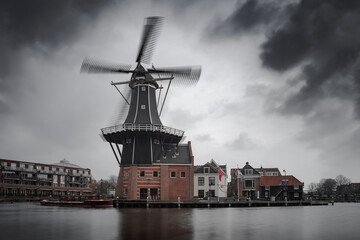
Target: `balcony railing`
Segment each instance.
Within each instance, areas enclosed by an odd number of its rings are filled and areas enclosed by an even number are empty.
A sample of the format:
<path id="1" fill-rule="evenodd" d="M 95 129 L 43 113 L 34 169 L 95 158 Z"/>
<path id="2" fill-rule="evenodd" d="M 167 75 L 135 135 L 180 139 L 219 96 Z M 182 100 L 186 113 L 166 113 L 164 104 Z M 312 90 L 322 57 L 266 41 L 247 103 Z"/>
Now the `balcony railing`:
<path id="1" fill-rule="evenodd" d="M 19 179 L 19 175 L 3 175 L 2 178 L 5 179 Z"/>
<path id="2" fill-rule="evenodd" d="M 43 181 L 47 182 L 51 182 L 52 180 L 52 178 L 38 178 L 38 182 L 39 181 L 45 182 Z"/>
<path id="3" fill-rule="evenodd" d="M 157 132 L 175 135 L 181 137 L 183 136 L 184 132 L 184 131 L 177 129 L 161 125 L 153 124 L 120 124 L 118 125 L 117 125 L 101 129 L 103 135 L 119 132 L 126 131 L 138 131 L 153 132 Z"/>

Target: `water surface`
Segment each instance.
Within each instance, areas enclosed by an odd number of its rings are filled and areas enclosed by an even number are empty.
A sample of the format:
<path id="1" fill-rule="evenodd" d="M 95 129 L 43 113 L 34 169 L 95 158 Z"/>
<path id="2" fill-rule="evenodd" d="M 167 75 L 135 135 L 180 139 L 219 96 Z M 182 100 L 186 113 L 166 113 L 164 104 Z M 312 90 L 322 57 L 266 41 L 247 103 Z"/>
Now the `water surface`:
<path id="1" fill-rule="evenodd" d="M 41 206 L 37 203 L 1 203 L 0 208 L 0 234 L 2 240 L 29 239 L 57 239 L 61 240 L 82 239 L 92 240 L 113 239 L 227 239 L 342 239 L 360 239 L 360 204 L 352 203 L 339 203 L 332 206 L 274 207 L 247 208 L 187 209 L 97 209 L 69 208 L 52 206 Z"/>

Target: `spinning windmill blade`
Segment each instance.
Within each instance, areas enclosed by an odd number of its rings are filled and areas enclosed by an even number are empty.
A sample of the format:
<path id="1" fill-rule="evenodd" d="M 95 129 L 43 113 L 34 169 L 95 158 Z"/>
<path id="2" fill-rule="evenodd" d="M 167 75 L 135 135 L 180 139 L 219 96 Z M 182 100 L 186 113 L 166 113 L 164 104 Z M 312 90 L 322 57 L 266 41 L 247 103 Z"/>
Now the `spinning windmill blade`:
<path id="1" fill-rule="evenodd" d="M 118 106 L 117 106 L 115 111 L 116 111 L 113 115 L 113 116 L 109 124 L 110 125 L 116 125 L 124 123 L 125 120 L 127 116 L 130 107 L 131 106 L 123 101 L 121 102 L 119 102 Z M 128 86 L 122 85 L 121 87 L 120 85 L 120 90 L 124 96 L 127 102 L 130 102 L 131 94 L 131 90 Z"/>
<path id="2" fill-rule="evenodd" d="M 138 53 L 136 60 L 136 62 L 141 63 L 150 64 L 153 54 L 154 49 L 157 42 L 158 36 L 159 36 L 163 21 L 163 17 L 162 17 L 154 16 L 156 17 L 152 17 L 146 18 L 146 23 L 144 26 Z"/>
<path id="3" fill-rule="evenodd" d="M 94 60 L 89 58 L 85 58 L 82 64 L 81 69 L 81 73 L 130 73 L 134 72 L 130 70 L 132 66 L 133 65 L 128 65 L 112 64 L 97 60 Z"/>
<path id="4" fill-rule="evenodd" d="M 159 74 L 162 78 L 167 77 L 174 77 L 175 80 L 174 83 L 178 83 L 180 85 L 196 85 L 200 77 L 201 73 L 201 66 L 185 66 L 183 67 L 174 67 L 156 68 L 151 68 L 147 69 L 149 73 L 154 74 Z"/>

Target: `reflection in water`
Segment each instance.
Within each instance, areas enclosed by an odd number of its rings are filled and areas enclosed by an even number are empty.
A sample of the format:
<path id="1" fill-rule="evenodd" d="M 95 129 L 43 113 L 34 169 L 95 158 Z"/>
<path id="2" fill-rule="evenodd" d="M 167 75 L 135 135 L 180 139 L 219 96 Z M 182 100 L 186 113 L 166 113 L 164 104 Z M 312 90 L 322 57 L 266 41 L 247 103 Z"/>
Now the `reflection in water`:
<path id="1" fill-rule="evenodd" d="M 191 216 L 192 209 L 181 209 L 152 208 L 148 209 L 119 209 L 122 224 L 118 234 L 124 239 L 193 239 L 193 234 Z"/>
<path id="2" fill-rule="evenodd" d="M 335 204 L 335 206 L 287 207 L 251 208 L 184 209 L 94 209 L 51 207 L 41 206 L 37 203 L 1 203 L 0 208 L 0 238 L 6 240 L 43 239 L 70 240 L 74 239 L 101 240 L 134 239 L 192 239 L 196 240 L 221 239 L 227 240 L 238 239 L 329 239 L 360 239 L 360 230 L 358 226 L 360 219 L 360 204 Z"/>

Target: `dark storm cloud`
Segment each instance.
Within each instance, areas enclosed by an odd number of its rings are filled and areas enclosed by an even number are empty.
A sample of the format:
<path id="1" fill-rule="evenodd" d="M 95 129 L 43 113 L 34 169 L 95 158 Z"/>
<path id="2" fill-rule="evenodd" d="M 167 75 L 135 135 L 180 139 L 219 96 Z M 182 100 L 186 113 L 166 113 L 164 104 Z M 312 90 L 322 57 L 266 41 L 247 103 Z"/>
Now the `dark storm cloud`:
<path id="1" fill-rule="evenodd" d="M 262 47 L 261 58 L 264 66 L 276 71 L 283 72 L 301 66 L 302 73 L 297 82 L 302 84 L 300 90 L 290 96 L 278 110 L 285 114 L 307 114 L 317 104 L 318 100 L 330 97 L 350 100 L 354 102 L 359 117 L 360 107 L 360 82 L 359 77 L 360 62 L 359 58 L 360 48 L 360 1 L 354 0 L 345 1 L 339 0 L 302 0 L 298 2 L 284 3 L 280 1 L 254 1 L 248 0 L 238 5 L 228 18 L 221 22 L 213 29 L 212 34 L 229 35 L 235 35 L 261 27 L 265 27 L 267 38 Z M 295 83 L 289 81 L 289 88 Z"/>
<path id="2" fill-rule="evenodd" d="M 297 113 L 301 114 L 308 113 L 314 106 L 318 100 L 328 97 L 337 97 L 341 99 L 349 99 L 355 101 L 358 110 L 359 96 L 359 80 L 358 73 L 360 65 L 359 57 L 360 49 L 360 1 L 347 1 L 333 0 L 329 1 L 313 0 L 304 0 L 300 2 L 291 15 L 287 24 L 270 36 L 263 46 L 263 51 L 261 57 L 265 66 L 278 71 L 283 71 L 288 70 L 300 64 L 304 64 L 301 80 L 305 83 L 299 92 L 289 98 L 284 105 L 282 111 L 286 113 Z"/>
<path id="3" fill-rule="evenodd" d="M 21 53 L 23 50 L 30 49 L 36 50 L 37 54 L 44 54 L 53 52 L 57 48 L 65 45 L 75 37 L 81 28 L 89 26 L 104 8 L 108 6 L 113 1 L 86 0 L 88 1 L 55 0 L 51 1 L 45 0 L 22 1 L 18 0 L 5 1 L 0 1 L 0 30 L 1 34 L 0 41 L 0 113 L 6 111 L 9 107 L 7 103 L 11 100 L 3 100 L 11 98 L 11 95 L 21 87 L 21 82 L 23 78 L 17 77 L 21 69 Z"/>
<path id="4" fill-rule="evenodd" d="M 215 37 L 227 35 L 237 35 L 246 32 L 264 28 L 269 26 L 276 27 L 280 25 L 288 14 L 288 12 L 292 11 L 292 6 L 293 5 L 289 4 L 283 7 L 281 2 L 277 1 L 268 1 L 248 0 L 244 2 L 239 1 L 235 10 L 231 15 L 224 20 L 217 22 L 214 27 L 209 30 L 209 34 Z"/>

